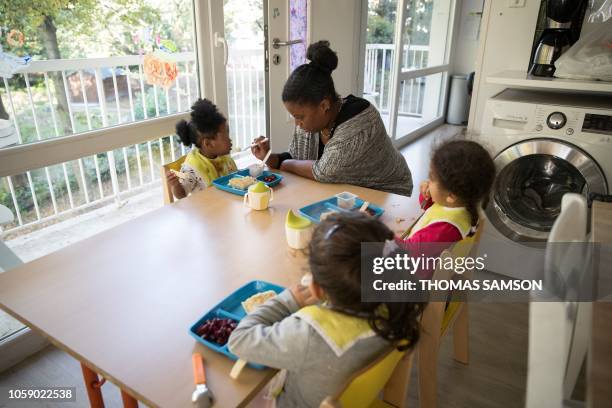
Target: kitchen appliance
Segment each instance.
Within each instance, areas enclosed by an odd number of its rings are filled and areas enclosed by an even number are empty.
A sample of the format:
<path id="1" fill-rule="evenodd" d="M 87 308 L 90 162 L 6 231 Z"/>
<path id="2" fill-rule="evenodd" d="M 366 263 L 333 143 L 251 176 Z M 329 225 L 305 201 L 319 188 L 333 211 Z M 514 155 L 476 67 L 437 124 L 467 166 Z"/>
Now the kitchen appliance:
<path id="1" fill-rule="evenodd" d="M 552 77 L 555 71 L 554 62 L 577 40 L 572 32 L 572 20 L 581 8 L 584 0 L 547 0 L 546 9 L 546 27 L 542 33 L 537 43 L 529 73 L 536 76 Z"/>
<path id="2" fill-rule="evenodd" d="M 561 199 L 565 193 L 572 192 L 586 196 L 590 193 L 608 194 L 612 177 L 612 98 L 606 95 L 576 94 L 507 89 L 487 101 L 481 134 L 473 137 L 490 150 L 496 166 L 497 174 L 490 200 L 485 212 L 487 219 L 480 247 L 480 253 L 498 254 L 488 258 L 486 266 L 488 270 L 516 278 L 533 279 L 535 267 L 541 272 L 544 264 L 543 245 L 548 237 L 551 228 L 561 209 Z"/>

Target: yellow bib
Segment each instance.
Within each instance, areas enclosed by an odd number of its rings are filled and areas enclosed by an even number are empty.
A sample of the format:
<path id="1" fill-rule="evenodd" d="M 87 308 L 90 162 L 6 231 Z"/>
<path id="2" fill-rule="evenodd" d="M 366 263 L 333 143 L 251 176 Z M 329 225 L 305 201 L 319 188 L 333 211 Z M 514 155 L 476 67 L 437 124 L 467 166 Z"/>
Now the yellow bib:
<path id="1" fill-rule="evenodd" d="M 426 211 L 412 229 L 409 235 L 410 238 L 418 231 L 433 223 L 440 222 L 446 222 L 456 227 L 460 231 L 462 238 L 465 238 L 470 232 L 472 228 L 470 214 L 465 207 L 455 207 L 457 208 L 445 207 L 434 202 Z"/>
<path id="2" fill-rule="evenodd" d="M 338 357 L 339 357 L 359 340 L 377 335 L 371 328 L 366 319 L 347 315 L 319 305 L 312 305 L 301 309 L 294 314 L 299 317 L 309 324 L 326 342 Z"/>
<path id="3" fill-rule="evenodd" d="M 192 167 L 197 171 L 208 186 L 212 185 L 212 181 L 219 177 L 223 176 L 237 170 L 236 164 L 230 155 L 220 156 L 214 159 L 209 159 L 202 155 L 197 147 L 194 147 L 186 156 L 185 163 Z"/>

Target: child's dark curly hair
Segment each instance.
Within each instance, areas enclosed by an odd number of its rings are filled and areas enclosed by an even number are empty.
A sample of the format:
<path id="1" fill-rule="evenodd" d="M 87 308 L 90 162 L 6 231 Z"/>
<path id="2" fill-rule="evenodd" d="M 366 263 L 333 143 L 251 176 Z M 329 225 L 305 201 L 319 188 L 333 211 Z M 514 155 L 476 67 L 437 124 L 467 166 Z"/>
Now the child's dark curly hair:
<path id="1" fill-rule="evenodd" d="M 203 138 L 210 139 L 215 138 L 221 126 L 225 124 L 227 120 L 218 110 L 215 104 L 207 99 L 199 99 L 191 106 L 191 118 L 189 122 L 182 120 L 176 124 L 176 131 L 182 143 L 186 146 L 194 145 L 199 146 Z"/>
<path id="2" fill-rule="evenodd" d="M 384 242 L 393 238 L 394 234 L 389 228 L 376 219 L 361 213 L 343 213 L 330 215 L 316 227 L 309 248 L 309 264 L 314 282 L 322 288 L 329 299 L 333 309 L 346 314 L 367 318 L 370 326 L 379 336 L 392 343 L 400 350 L 411 348 L 417 343 L 419 336 L 419 318 L 424 308 L 425 303 L 409 302 L 361 302 L 361 272 L 362 252 L 361 243 L 366 242 Z M 409 340 L 406 345 L 402 340 Z"/>
<path id="3" fill-rule="evenodd" d="M 477 226 L 479 219 L 478 204 L 481 203 L 483 210 L 488 203 L 489 196 L 496 174 L 495 166 L 489 153 L 478 143 L 465 140 L 451 140 L 441 145 L 434 151 L 431 163 L 432 176 L 447 190 L 459 198 L 470 213 L 472 226 Z"/>

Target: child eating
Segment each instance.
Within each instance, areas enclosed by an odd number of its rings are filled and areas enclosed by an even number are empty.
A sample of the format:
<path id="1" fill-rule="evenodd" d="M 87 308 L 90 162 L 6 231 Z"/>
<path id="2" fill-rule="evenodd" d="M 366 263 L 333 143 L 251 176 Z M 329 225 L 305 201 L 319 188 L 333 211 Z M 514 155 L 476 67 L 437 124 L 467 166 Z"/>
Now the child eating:
<path id="1" fill-rule="evenodd" d="M 383 242 L 393 238 L 393 233 L 381 222 L 364 214 L 344 213 L 329 215 L 315 230 L 309 248 L 309 261 L 312 277 L 308 287 L 296 286 L 269 300 L 244 318 L 230 336 L 229 347 L 239 358 L 287 371 L 283 389 L 276 401 L 280 407 L 318 407 L 325 397 L 336 394 L 353 374 L 373 361 L 392 346 L 402 349 L 413 348 L 419 337 L 419 317 L 423 309 L 423 303 L 367 303 L 361 301 L 361 242 Z"/>
<path id="2" fill-rule="evenodd" d="M 429 180 L 421 182 L 419 200 L 425 211 L 418 221 L 401 237 L 396 238 L 396 242 L 410 253 L 419 255 L 436 256 L 444 249 L 449 247 L 454 243 L 474 234 L 480 220 L 479 206 L 485 209 L 495 177 L 495 166 L 489 153 L 477 142 L 463 140 L 453 140 L 443 144 L 434 151 L 430 164 Z M 434 271 L 427 271 L 429 275 Z"/>
<path id="3" fill-rule="evenodd" d="M 230 155 L 232 144 L 229 134 L 229 127 L 226 119 L 212 102 L 206 99 L 198 99 L 191 108 L 191 118 L 189 122 L 182 120 L 176 124 L 176 132 L 184 146 L 193 146 L 192 150 L 187 154 L 179 174 L 169 171 L 165 174 L 171 190 L 176 198 L 184 198 L 193 191 L 202 190 L 211 185 L 213 180 L 237 170 L 236 164 Z"/>

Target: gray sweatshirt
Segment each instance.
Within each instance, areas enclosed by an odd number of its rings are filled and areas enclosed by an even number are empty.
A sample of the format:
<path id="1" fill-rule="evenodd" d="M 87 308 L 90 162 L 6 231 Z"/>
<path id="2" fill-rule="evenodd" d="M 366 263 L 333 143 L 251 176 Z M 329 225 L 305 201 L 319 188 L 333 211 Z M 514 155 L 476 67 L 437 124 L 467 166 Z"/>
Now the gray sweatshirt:
<path id="1" fill-rule="evenodd" d="M 229 339 L 229 350 L 244 360 L 288 371 L 284 391 L 277 399 L 278 407 L 318 407 L 325 397 L 335 395 L 343 386 L 351 375 L 371 362 L 389 347 L 389 343 L 377 335 L 359 340 L 339 357 L 328 344 L 315 330 L 311 325 L 293 313 L 298 312 L 298 307 L 290 291 L 286 290 L 245 317 L 231 335 Z"/>
<path id="2" fill-rule="evenodd" d="M 307 132 L 297 126 L 288 151 L 294 159 L 303 160 L 315 160 L 312 171 L 316 181 L 327 183 L 342 183 L 351 184 L 406 196 L 411 196 L 413 185 L 411 174 L 407 164 L 403 156 L 393 145 L 378 111 L 371 105 L 363 111 L 345 122 L 341 123 L 335 130 L 333 136 L 325 146 L 322 156 L 318 159 L 320 132 Z"/>

